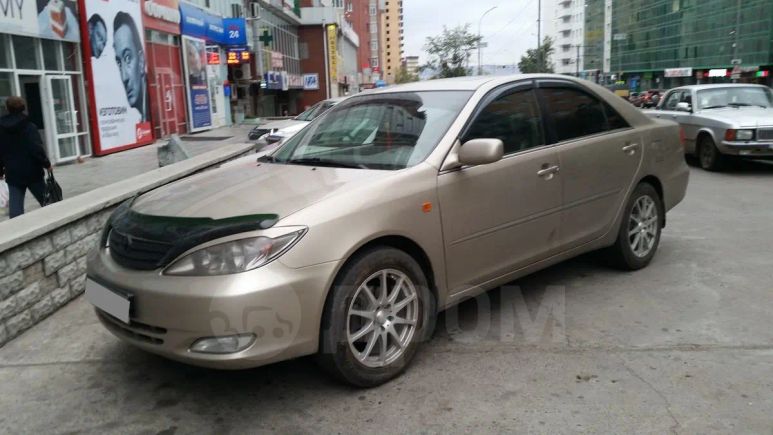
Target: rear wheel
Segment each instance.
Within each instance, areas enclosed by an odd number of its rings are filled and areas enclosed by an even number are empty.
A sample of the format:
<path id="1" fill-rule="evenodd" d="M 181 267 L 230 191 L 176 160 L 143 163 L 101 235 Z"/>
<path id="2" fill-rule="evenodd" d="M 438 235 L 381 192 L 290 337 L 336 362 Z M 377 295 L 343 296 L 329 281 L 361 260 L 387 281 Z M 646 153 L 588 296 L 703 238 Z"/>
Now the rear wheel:
<path id="1" fill-rule="evenodd" d="M 717 148 L 713 140 L 710 136 L 705 135 L 700 138 L 698 153 L 698 158 L 701 168 L 710 171 L 718 171 L 724 168 L 727 159 Z"/>
<path id="2" fill-rule="evenodd" d="M 641 183 L 634 190 L 626 206 L 624 217 L 620 227 L 617 240 L 614 246 L 610 248 L 608 252 L 610 259 L 616 267 L 628 270 L 636 270 L 644 268 L 650 263 L 658 248 L 665 215 L 662 200 L 653 186 L 647 183 Z"/>
<path id="3" fill-rule="evenodd" d="M 381 247 L 366 251 L 354 257 L 341 272 L 332 289 L 325 308 L 321 341 L 321 353 L 317 356 L 321 366 L 335 376 L 353 385 L 367 387 L 379 385 L 397 376 L 405 370 L 416 353 L 419 343 L 430 338 L 434 328 L 436 309 L 434 298 L 421 268 L 411 256 L 400 250 L 388 247 Z"/>

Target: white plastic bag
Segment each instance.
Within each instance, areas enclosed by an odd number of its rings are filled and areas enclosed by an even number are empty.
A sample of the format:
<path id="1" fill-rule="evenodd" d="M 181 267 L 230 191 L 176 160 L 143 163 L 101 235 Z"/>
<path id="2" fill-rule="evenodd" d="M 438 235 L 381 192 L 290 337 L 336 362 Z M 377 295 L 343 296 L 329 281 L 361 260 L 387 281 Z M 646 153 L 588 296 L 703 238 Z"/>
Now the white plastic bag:
<path id="1" fill-rule="evenodd" d="M 3 180 L 0 180 L 0 216 L 8 215 L 9 197 L 9 191 L 7 183 Z"/>

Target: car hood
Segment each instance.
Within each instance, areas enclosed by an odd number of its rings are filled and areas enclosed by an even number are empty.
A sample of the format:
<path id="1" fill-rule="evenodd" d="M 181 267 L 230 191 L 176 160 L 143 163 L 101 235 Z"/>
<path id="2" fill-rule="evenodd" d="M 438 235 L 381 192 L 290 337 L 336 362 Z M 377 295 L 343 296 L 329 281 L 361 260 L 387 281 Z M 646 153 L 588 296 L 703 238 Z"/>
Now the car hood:
<path id="1" fill-rule="evenodd" d="M 221 219 L 258 214 L 276 214 L 280 219 L 334 195 L 390 175 L 392 171 L 365 170 L 361 169 L 312 167 L 308 166 L 262 163 L 257 164 L 254 155 L 232 163 L 225 167 L 196 175 L 157 189 L 142 196 L 133 203 L 132 210 L 145 215 Z"/>
<path id="2" fill-rule="evenodd" d="M 279 120 L 271 121 L 265 123 L 259 124 L 258 128 L 266 130 L 278 130 L 299 125 L 304 126 L 309 122 L 305 121 L 300 121 L 293 119 L 287 119 L 283 120 Z"/>
<path id="3" fill-rule="evenodd" d="M 700 115 L 704 117 L 720 121 L 732 123 L 741 128 L 754 128 L 773 125 L 773 108 L 749 107 L 741 107 L 739 108 L 732 108 L 712 109 L 701 111 Z"/>

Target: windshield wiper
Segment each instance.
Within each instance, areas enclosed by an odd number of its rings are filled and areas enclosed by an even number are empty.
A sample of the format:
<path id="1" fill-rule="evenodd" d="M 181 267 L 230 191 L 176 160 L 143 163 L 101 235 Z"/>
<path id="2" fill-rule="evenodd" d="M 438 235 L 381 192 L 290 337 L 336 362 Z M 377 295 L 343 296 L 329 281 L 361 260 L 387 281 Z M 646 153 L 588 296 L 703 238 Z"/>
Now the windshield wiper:
<path id="1" fill-rule="evenodd" d="M 726 105 L 713 105 L 711 106 L 703 107 L 703 110 L 710 109 L 720 108 L 729 107 Z"/>
<path id="2" fill-rule="evenodd" d="M 367 166 L 360 164 L 352 164 L 330 160 L 326 160 L 318 158 L 298 158 L 289 160 L 285 163 L 290 164 L 304 165 L 311 166 L 338 167 L 344 168 L 367 169 Z"/>

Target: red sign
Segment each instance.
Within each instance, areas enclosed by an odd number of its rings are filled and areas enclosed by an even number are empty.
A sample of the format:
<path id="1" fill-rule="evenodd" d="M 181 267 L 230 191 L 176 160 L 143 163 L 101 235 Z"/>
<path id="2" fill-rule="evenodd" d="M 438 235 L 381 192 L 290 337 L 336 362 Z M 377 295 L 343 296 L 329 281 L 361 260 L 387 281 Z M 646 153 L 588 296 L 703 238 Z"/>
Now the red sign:
<path id="1" fill-rule="evenodd" d="M 143 20 L 143 24 L 145 28 L 156 30 L 172 34 L 180 35 L 180 30 L 181 16 L 179 10 L 179 0 L 143 0 L 142 4 Z"/>
<path id="2" fill-rule="evenodd" d="M 210 65 L 219 65 L 220 63 L 220 53 L 217 51 L 208 51 L 207 54 L 207 63 Z"/>

